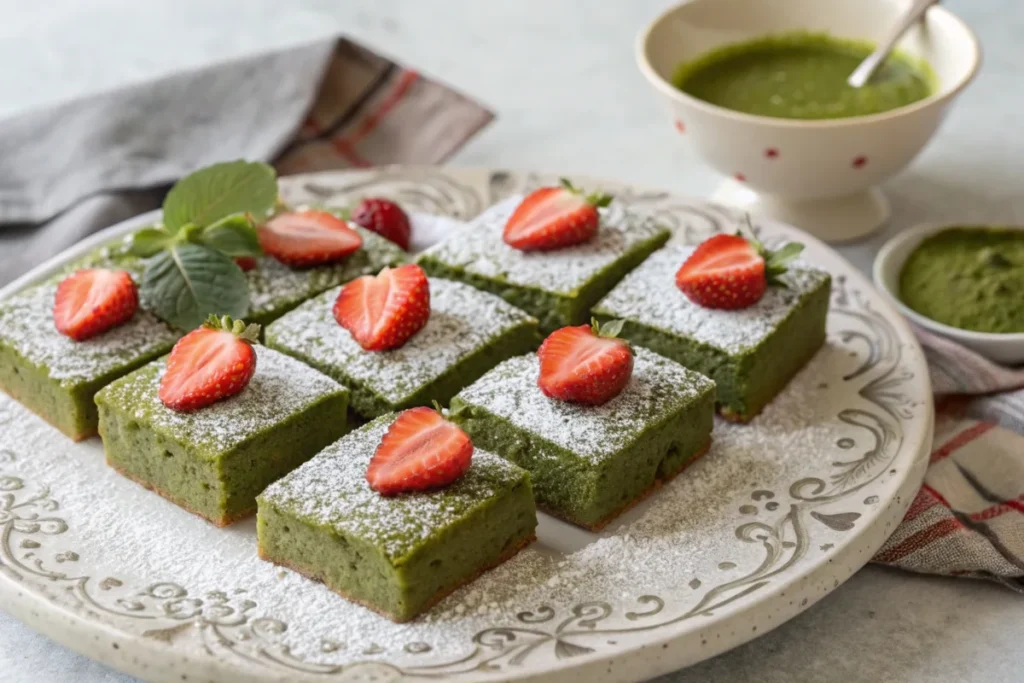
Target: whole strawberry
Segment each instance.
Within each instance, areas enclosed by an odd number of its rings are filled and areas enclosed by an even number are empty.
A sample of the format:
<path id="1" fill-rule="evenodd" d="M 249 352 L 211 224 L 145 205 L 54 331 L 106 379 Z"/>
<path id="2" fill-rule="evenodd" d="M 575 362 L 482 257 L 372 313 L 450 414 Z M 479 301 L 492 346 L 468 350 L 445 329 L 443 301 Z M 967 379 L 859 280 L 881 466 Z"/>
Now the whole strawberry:
<path id="1" fill-rule="evenodd" d="M 362 200 L 356 207 L 351 216 L 351 220 L 362 227 L 378 234 L 396 244 L 404 250 L 409 250 L 411 231 L 409 218 L 400 206 L 393 201 L 383 198 L 370 197 Z"/>
<path id="2" fill-rule="evenodd" d="M 598 193 L 586 194 L 563 178 L 560 186 L 541 188 L 526 196 L 509 218 L 504 229 L 503 238 L 506 244 L 522 251 L 536 251 L 553 250 L 586 242 L 595 236 L 599 227 L 599 208 L 608 206 L 613 199 L 610 195 Z"/>
<path id="3" fill-rule="evenodd" d="M 165 371 L 160 384 L 158 396 L 167 407 L 182 412 L 196 410 L 241 392 L 250 382 L 256 367 L 256 355 L 252 345 L 258 342 L 260 326 L 255 324 L 246 325 L 242 320 L 233 320 L 228 316 L 211 316 L 204 325 L 181 338 L 174 346 L 168 358 Z"/>
<path id="4" fill-rule="evenodd" d="M 60 333 L 77 341 L 85 340 L 127 322 L 138 308 L 137 287 L 129 274 L 123 270 L 84 269 L 76 272 L 61 281 L 57 288 L 53 312 L 55 326 Z"/>
<path id="5" fill-rule="evenodd" d="M 387 496 L 442 487 L 458 479 L 469 469 L 474 448 L 469 436 L 456 425 L 448 421 L 436 410 L 424 406 L 403 411 L 386 432 L 368 466 L 366 478 L 371 488 L 381 494 Z"/>
<path id="6" fill-rule="evenodd" d="M 798 243 L 789 243 L 776 252 L 768 251 L 760 242 L 737 235 L 718 234 L 699 244 L 675 274 L 677 287 L 693 302 L 703 307 L 734 310 L 748 307 L 760 300 L 769 285 L 786 286 L 778 277 L 787 271 L 787 264 L 795 258 L 804 247 Z"/>
<path id="7" fill-rule="evenodd" d="M 234 260 L 241 270 L 246 271 L 246 272 L 254 269 L 258 264 L 256 257 L 236 257 Z"/>
<path id="8" fill-rule="evenodd" d="M 426 324 L 430 314 L 430 296 L 429 283 L 426 274 L 418 264 L 409 264 L 394 268 L 385 268 L 376 276 L 363 276 L 345 285 L 339 293 L 333 308 L 333 314 L 339 324 L 350 332 L 355 340 L 367 351 L 381 351 L 400 347 Z"/>
<path id="9" fill-rule="evenodd" d="M 596 320 L 590 325 L 567 327 L 557 330 L 546 338 L 537 353 L 540 361 L 538 386 L 545 395 L 551 398 L 590 405 L 601 405 L 618 395 L 627 385 L 633 369 L 633 352 L 629 345 L 617 336 L 621 331 L 623 321 L 612 321 L 600 327 Z"/>

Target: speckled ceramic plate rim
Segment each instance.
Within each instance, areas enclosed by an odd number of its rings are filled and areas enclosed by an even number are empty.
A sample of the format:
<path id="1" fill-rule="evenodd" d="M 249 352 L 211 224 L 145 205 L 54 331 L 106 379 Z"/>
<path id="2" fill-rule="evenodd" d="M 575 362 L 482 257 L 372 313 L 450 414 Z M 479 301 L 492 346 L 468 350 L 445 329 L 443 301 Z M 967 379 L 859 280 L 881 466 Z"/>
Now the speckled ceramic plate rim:
<path id="1" fill-rule="evenodd" d="M 622 681 L 644 679 L 708 658 L 764 633 L 796 615 L 832 591 L 869 560 L 900 521 L 922 482 L 930 446 L 934 418 L 923 355 L 908 326 L 886 300 L 872 290 L 868 280 L 822 242 L 791 227 L 763 222 L 767 235 L 787 235 L 805 242 L 813 260 L 823 256 L 823 267 L 846 277 L 850 290 L 866 298 L 870 307 L 891 326 L 913 372 L 908 380 L 917 412 L 903 420 L 903 445 L 890 462 L 894 467 L 873 491 L 882 497 L 879 504 L 866 510 L 856 527 L 803 571 L 776 578 L 769 590 L 724 605 L 698 627 L 667 626 L 649 632 L 650 638 L 638 645 L 585 652 L 543 661 L 543 666 L 462 672 L 438 670 L 434 675 L 469 680 Z M 85 655 L 132 674 L 157 680 L 275 681 L 326 680 L 324 675 L 269 668 L 255 673 L 223 655 L 185 653 L 163 643 L 122 631 L 88 616 L 87 612 L 55 604 L 45 586 L 29 586 L 0 571 L 0 594 L 5 609 L 34 628 Z M 555 174 L 475 169 L 392 168 L 295 176 L 284 180 L 282 192 L 288 199 L 288 188 L 339 186 L 352 193 L 379 182 L 414 185 L 436 179 L 489 188 L 481 205 L 456 217 L 466 218 L 511 190 L 536 183 Z M 42 278 L 90 249 L 157 218 L 158 212 L 150 212 L 97 233 L 0 290 L 0 298 Z M 731 210 L 658 191 L 637 190 L 616 182 L 575 177 L 582 183 L 616 189 L 640 205 L 648 202 L 653 210 L 671 202 L 689 206 L 696 212 L 719 212 L 724 218 Z M 349 665 L 330 676 L 331 680 L 392 680 L 406 673 L 386 663 L 371 662 Z M 551 637 L 557 651 L 560 642 L 555 632 Z"/>

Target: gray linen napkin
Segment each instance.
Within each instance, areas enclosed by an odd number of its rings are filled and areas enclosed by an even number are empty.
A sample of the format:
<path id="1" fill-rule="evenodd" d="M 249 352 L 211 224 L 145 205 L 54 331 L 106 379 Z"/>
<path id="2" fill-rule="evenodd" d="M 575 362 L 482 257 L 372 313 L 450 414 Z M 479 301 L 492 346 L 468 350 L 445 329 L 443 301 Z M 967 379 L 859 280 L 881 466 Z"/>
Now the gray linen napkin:
<path id="1" fill-rule="evenodd" d="M 341 38 L 247 57 L 80 99 L 46 110 L 30 112 L 0 122 L 0 285 L 99 229 L 158 206 L 169 184 L 199 167 L 236 158 L 274 162 L 282 173 L 395 163 L 440 163 L 494 117 L 490 112 L 456 92 Z"/>

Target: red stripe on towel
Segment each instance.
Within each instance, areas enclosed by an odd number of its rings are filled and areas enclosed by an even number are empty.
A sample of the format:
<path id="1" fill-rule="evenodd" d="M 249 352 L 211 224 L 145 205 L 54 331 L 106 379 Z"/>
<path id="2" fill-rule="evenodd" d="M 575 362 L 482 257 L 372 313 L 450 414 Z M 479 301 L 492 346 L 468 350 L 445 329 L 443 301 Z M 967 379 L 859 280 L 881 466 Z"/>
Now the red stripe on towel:
<path id="1" fill-rule="evenodd" d="M 930 463 L 934 463 L 947 457 L 954 452 L 982 435 L 994 427 L 994 423 L 978 423 L 956 435 L 942 446 L 933 452 L 930 459 Z"/>
<path id="2" fill-rule="evenodd" d="M 903 541 L 879 553 L 874 559 L 879 562 L 894 563 L 906 556 L 915 552 L 935 541 L 940 539 L 963 528 L 963 524 L 955 518 L 949 517 L 938 522 L 912 535 Z"/>

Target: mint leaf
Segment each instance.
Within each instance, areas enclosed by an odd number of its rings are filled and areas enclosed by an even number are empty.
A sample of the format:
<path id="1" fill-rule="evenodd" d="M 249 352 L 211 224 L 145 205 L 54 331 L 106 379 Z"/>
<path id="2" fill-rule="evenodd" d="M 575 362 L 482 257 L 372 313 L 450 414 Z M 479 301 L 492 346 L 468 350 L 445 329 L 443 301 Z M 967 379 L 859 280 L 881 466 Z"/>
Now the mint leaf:
<path id="1" fill-rule="evenodd" d="M 267 164 L 239 161 L 216 164 L 199 170 L 187 176 L 174 185 L 164 200 L 163 209 L 163 224 L 172 235 L 189 223 L 205 228 L 221 219 L 234 214 L 249 213 L 262 217 L 274 208 L 277 198 L 277 186 L 275 171 Z"/>
<path id="2" fill-rule="evenodd" d="M 173 326 L 189 331 L 202 325 L 209 315 L 229 315 L 237 318 L 246 316 L 249 303 L 247 280 L 241 269 L 226 255 L 203 245 L 186 243 L 173 245 L 149 261 L 143 275 L 139 295 L 154 313 Z"/>
<path id="3" fill-rule="evenodd" d="M 191 240 L 208 246 L 232 257 L 253 256 L 263 255 L 259 244 L 256 231 L 250 218 L 243 214 L 236 214 L 220 220 L 204 229 Z"/>
<path id="4" fill-rule="evenodd" d="M 129 248 L 131 253 L 142 258 L 147 258 L 154 255 L 167 247 L 172 242 L 173 237 L 164 230 L 157 228 L 144 228 L 133 234 Z"/>

